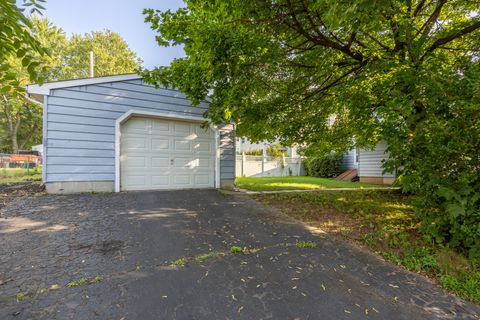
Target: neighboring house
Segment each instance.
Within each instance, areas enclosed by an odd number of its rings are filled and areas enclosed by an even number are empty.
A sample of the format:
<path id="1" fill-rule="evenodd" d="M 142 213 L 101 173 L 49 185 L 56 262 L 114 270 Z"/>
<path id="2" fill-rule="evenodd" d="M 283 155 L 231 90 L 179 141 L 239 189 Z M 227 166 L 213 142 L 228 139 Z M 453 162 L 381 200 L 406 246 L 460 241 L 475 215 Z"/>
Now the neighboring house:
<path id="1" fill-rule="evenodd" d="M 254 143 L 248 140 L 248 138 L 244 137 L 237 137 L 236 140 L 236 152 L 237 154 L 241 154 L 244 152 L 246 152 L 254 150 L 265 150 L 269 147 L 268 146 L 273 144 L 277 144 L 277 142 L 271 142 L 265 141 L 258 143 Z M 285 154 L 286 157 L 296 158 L 300 156 L 299 155 L 295 146 L 291 147 L 286 147 Z"/>
<path id="2" fill-rule="evenodd" d="M 233 125 L 213 126 L 205 129 L 200 126 L 205 120 L 202 115 L 208 106 L 208 102 L 203 102 L 197 107 L 193 107 L 183 94 L 177 90 L 154 87 L 143 82 L 137 74 L 111 76 L 47 83 L 42 85 L 28 85 L 27 90 L 29 96 L 44 103 L 43 130 L 43 178 L 48 192 L 59 193 L 94 191 L 108 191 L 231 187 L 235 178 L 235 134 Z"/>
<path id="3" fill-rule="evenodd" d="M 359 178 L 361 182 L 376 184 L 392 184 L 395 179 L 395 174 L 389 173 L 383 173 L 382 161 L 388 158 L 388 153 L 386 152 L 387 146 L 384 141 L 380 141 L 374 150 L 354 149 L 345 154 L 343 161 L 344 169 L 357 169 Z"/>
<path id="4" fill-rule="evenodd" d="M 39 152 L 40 156 L 43 152 L 43 144 L 38 144 L 40 145 L 33 145 L 31 148 L 32 151 L 36 151 Z"/>

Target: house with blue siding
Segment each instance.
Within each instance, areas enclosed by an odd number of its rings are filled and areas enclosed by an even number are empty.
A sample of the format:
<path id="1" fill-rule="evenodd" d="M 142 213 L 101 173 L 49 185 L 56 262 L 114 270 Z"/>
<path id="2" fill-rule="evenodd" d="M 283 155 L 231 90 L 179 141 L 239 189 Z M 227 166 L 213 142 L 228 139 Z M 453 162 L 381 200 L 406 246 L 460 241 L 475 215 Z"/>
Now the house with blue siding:
<path id="1" fill-rule="evenodd" d="M 43 122 L 43 180 L 49 193 L 66 193 L 77 192 L 203 188 L 223 188 L 232 186 L 235 178 L 235 130 L 232 124 L 217 125 L 207 124 L 203 115 L 209 106 L 206 100 L 196 107 L 179 91 L 168 88 L 157 88 L 143 82 L 138 74 L 121 75 L 53 82 L 40 85 L 28 85 L 27 90 L 30 97 L 44 104 Z"/>

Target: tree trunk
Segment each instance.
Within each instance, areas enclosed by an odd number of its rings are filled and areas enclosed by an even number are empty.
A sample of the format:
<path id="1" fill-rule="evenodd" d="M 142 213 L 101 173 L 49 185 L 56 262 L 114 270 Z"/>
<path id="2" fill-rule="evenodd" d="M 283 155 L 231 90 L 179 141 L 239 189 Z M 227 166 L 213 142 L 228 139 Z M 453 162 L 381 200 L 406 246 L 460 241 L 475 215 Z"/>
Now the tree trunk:
<path id="1" fill-rule="evenodd" d="M 19 150 L 18 145 L 18 138 L 17 140 L 18 131 L 21 121 L 20 112 L 17 112 L 16 116 L 13 118 L 14 117 L 9 117 L 9 132 L 11 140 L 12 150 L 13 154 L 17 154 Z"/>
<path id="2" fill-rule="evenodd" d="M 24 149 L 26 144 L 29 143 L 29 142 L 36 133 L 37 127 L 37 126 L 35 123 L 30 129 L 29 133 L 21 143 L 19 146 L 20 149 Z"/>
<path id="3" fill-rule="evenodd" d="M 18 148 L 17 135 L 16 131 L 14 134 L 12 131 L 11 136 L 11 141 L 13 153 L 16 154 L 18 153 Z"/>

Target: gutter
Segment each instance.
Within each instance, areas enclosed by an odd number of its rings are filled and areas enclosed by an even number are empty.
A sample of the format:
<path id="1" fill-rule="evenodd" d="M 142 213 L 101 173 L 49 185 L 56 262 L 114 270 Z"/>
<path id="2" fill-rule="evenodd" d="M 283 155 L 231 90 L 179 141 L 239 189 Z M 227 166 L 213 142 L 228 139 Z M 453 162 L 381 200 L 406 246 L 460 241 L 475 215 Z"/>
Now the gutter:
<path id="1" fill-rule="evenodd" d="M 43 108 L 43 102 L 41 102 L 31 98 L 29 94 L 27 92 L 24 97 L 29 101 L 38 105 L 41 105 Z"/>

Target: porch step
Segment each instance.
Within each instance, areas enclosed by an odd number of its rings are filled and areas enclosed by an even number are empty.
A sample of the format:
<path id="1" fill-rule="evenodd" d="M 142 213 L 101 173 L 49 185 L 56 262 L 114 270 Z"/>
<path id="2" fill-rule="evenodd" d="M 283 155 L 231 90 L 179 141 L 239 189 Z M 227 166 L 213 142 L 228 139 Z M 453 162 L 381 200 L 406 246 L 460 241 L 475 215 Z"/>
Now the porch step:
<path id="1" fill-rule="evenodd" d="M 342 173 L 334 179 L 337 179 L 335 180 L 349 181 L 353 181 L 358 179 L 358 173 L 357 169 L 351 169 Z"/>

